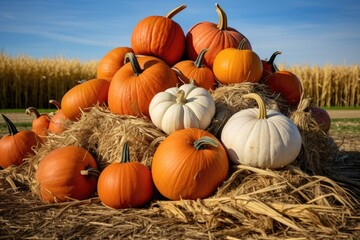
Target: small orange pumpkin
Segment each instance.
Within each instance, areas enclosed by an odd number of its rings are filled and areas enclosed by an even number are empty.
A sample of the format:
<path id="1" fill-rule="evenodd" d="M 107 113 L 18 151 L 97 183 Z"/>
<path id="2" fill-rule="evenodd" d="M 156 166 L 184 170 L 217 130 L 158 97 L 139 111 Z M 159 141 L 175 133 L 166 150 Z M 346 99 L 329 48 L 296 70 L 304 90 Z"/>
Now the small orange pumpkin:
<path id="1" fill-rule="evenodd" d="M 32 115 L 30 114 L 34 113 L 36 117 L 32 122 L 32 128 L 31 130 L 35 132 L 42 140 L 44 140 L 48 134 L 48 130 L 50 122 L 50 118 L 48 114 L 40 114 L 38 110 L 34 107 L 30 107 L 26 109 L 25 112 L 28 115 Z"/>
<path id="2" fill-rule="evenodd" d="M 104 79 L 92 79 L 90 80 L 84 81 L 67 91 L 64 95 L 61 101 L 61 107 L 64 114 L 70 120 L 74 121 L 81 117 L 81 111 L 88 111 L 92 107 L 97 104 L 106 104 L 108 95 L 108 91 L 110 84 L 110 82 Z"/>
<path id="3" fill-rule="evenodd" d="M 104 56 L 102 58 L 99 62 L 97 68 L 97 79 L 105 79 L 111 81 L 112 78 L 117 71 L 121 67 L 124 65 L 124 60 L 125 54 L 129 52 L 133 52 L 132 48 L 126 47 L 118 47 L 111 50 Z"/>
<path id="4" fill-rule="evenodd" d="M 42 201 L 46 203 L 67 201 L 71 199 L 76 199 L 80 200 L 88 198 L 95 192 L 97 183 L 97 174 L 98 174 L 96 161 L 90 153 L 81 147 L 77 146 L 64 146 L 51 151 L 41 159 L 36 172 L 36 180 L 39 187 L 39 196 Z"/>
<path id="5" fill-rule="evenodd" d="M 132 53 L 127 53 L 124 59 L 130 61 L 120 68 L 114 76 L 110 84 L 108 96 L 108 105 L 111 112 L 122 115 L 145 116 L 149 117 L 149 105 L 153 97 L 159 92 L 164 91 L 169 88 L 177 85 L 178 79 L 175 73 L 165 62 L 158 58 L 151 56 L 145 56 L 137 57 Z"/>
<path id="6" fill-rule="evenodd" d="M 246 82 L 250 82 L 257 83 L 261 79 L 263 71 L 263 66 L 261 60 L 257 54 L 251 50 L 245 49 L 244 50 L 244 46 L 247 40 L 243 39 L 237 48 L 228 48 L 220 51 L 217 55 L 214 61 L 213 67 L 213 71 L 218 81 L 226 85 L 226 84 Z"/>
<path id="7" fill-rule="evenodd" d="M 185 48 L 185 35 L 180 25 L 171 19 L 174 16 L 186 7 L 186 5 L 181 5 L 168 13 L 165 17 L 161 16 L 150 16 L 143 19 L 139 22 L 137 24 L 133 30 L 131 38 L 131 45 L 135 54 L 138 54 L 154 56 L 160 58 L 166 62 L 170 67 L 181 59 Z"/>
<path id="8" fill-rule="evenodd" d="M 187 128 L 175 132 L 169 135 L 158 147 L 154 155 L 151 168 L 154 182 L 156 187 L 162 195 L 172 200 L 205 198 L 210 196 L 219 186 L 226 179 L 228 174 L 229 164 L 226 151 L 222 144 L 210 133 L 205 130 L 194 128 Z"/>
<path id="9" fill-rule="evenodd" d="M 184 83 L 190 83 L 190 79 L 192 79 L 194 85 L 205 88 L 206 90 L 213 89 L 215 88 L 216 82 L 212 69 L 203 64 L 203 60 L 205 53 L 209 50 L 207 49 L 203 49 L 195 61 L 189 60 L 184 60 L 177 63 L 173 66 L 173 69 L 177 69 L 181 72 L 180 76 L 179 76 L 183 82 Z"/>
<path id="10" fill-rule="evenodd" d="M 123 146 L 121 162 L 119 163 L 110 163 L 100 174 L 97 187 L 99 197 L 103 204 L 116 209 L 134 207 L 140 207 L 148 202 L 153 195 L 154 187 L 150 170 L 144 165 L 139 162 L 133 161 L 130 162 L 129 149 L 129 145 L 127 141 Z"/>
<path id="11" fill-rule="evenodd" d="M 41 140 L 34 131 L 26 130 L 18 131 L 15 126 L 10 119 L 3 114 L 1 114 L 7 126 L 9 131 L 9 135 L 3 136 L 0 140 L 0 165 L 2 168 L 6 168 L 12 165 L 17 166 L 22 164 L 24 158 L 28 155 L 34 154 L 33 148 L 38 146 L 41 142 Z"/>
<path id="12" fill-rule="evenodd" d="M 66 117 L 63 113 L 60 103 L 59 103 L 55 100 L 49 100 L 49 103 L 55 105 L 57 109 L 55 113 L 50 119 L 49 128 L 49 132 L 56 134 L 59 134 L 66 130 L 67 128 L 66 126 L 67 122 L 70 122 L 70 120 L 66 118 Z"/>

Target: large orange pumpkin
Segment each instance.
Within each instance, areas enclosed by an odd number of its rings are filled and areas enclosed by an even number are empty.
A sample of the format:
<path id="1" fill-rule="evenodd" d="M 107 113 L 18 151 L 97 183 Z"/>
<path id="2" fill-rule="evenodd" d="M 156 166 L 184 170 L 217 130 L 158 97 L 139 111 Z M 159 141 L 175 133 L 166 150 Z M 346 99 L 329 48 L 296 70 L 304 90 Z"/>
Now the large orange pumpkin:
<path id="1" fill-rule="evenodd" d="M 270 89 L 273 93 L 279 93 L 283 97 L 287 104 L 291 106 L 295 106 L 299 103 L 301 98 L 302 92 L 303 91 L 301 82 L 297 76 L 293 73 L 289 71 L 285 70 L 281 70 L 271 74 L 266 77 L 264 83 L 268 85 Z"/>
<path id="2" fill-rule="evenodd" d="M 81 147 L 77 146 L 65 146 L 56 149 L 50 152 L 41 159 L 36 172 L 36 180 L 39 187 L 39 196 L 42 201 L 47 203 L 52 202 L 61 202 L 73 199 L 81 200 L 90 197 L 96 189 L 97 179 L 96 172 L 98 175 L 96 161 L 90 153 Z"/>
<path id="3" fill-rule="evenodd" d="M 131 38 L 131 44 L 132 48 L 136 54 L 150 55 L 158 57 L 165 61 L 170 67 L 181 59 L 185 48 L 185 35 L 180 25 L 176 22 L 172 20 L 172 17 L 185 8 L 185 5 L 181 5 L 168 13 L 166 16 L 150 16 L 143 19 L 139 22 L 137 24 L 133 30 Z"/>
<path id="4" fill-rule="evenodd" d="M 212 70 L 207 66 L 203 64 L 203 59 L 205 54 L 208 50 L 209 49 L 205 49 L 201 51 L 199 55 L 195 61 L 189 60 L 184 60 L 177 63 L 173 66 L 173 69 L 176 69 L 180 71 L 179 73 L 182 81 L 184 82 L 182 83 L 190 83 L 192 79 L 194 85 L 205 88 L 207 90 L 216 88 L 215 87 L 216 81 Z"/>
<path id="5" fill-rule="evenodd" d="M 67 118 L 73 121 L 78 119 L 81 115 L 81 111 L 88 111 L 92 107 L 97 104 L 106 104 L 108 96 L 108 91 L 110 84 L 109 80 L 101 79 L 92 79 L 80 83 L 65 93 L 61 101 L 61 107 L 64 114 Z"/>
<path id="6" fill-rule="evenodd" d="M 15 126 L 3 113 L 2 116 L 7 126 L 9 131 L 9 135 L 3 136 L 0 140 L 0 165 L 3 169 L 13 165 L 17 166 L 22 164 L 24 158 L 28 155 L 34 154 L 33 148 L 37 146 L 40 142 L 41 144 L 41 140 L 34 131 L 26 130 L 18 131 Z"/>
<path id="7" fill-rule="evenodd" d="M 48 114 L 40 114 L 38 110 L 34 107 L 30 107 L 26 109 L 25 112 L 27 115 L 31 115 L 33 112 L 35 115 L 35 119 L 32 120 L 32 128 L 31 130 L 35 132 L 42 140 L 44 140 L 48 134 L 48 130 L 50 122 L 50 118 Z"/>
<path id="8" fill-rule="evenodd" d="M 250 50 L 244 48 L 246 42 L 246 38 L 239 43 L 238 48 L 227 48 L 220 51 L 215 58 L 213 67 L 213 71 L 218 81 L 226 85 L 226 84 L 246 82 L 250 82 L 257 83 L 261 79 L 263 71 L 262 63 L 260 58 L 254 51 Z"/>
<path id="9" fill-rule="evenodd" d="M 227 178 L 229 166 L 226 151 L 221 143 L 210 133 L 204 130 L 193 128 L 187 128 L 175 132 L 169 135 L 158 147 L 154 155 L 152 163 L 152 169 L 153 179 L 156 187 L 162 195 L 172 200 L 205 198 L 210 196 L 217 188 Z"/>
<path id="10" fill-rule="evenodd" d="M 130 161 L 129 150 L 129 145 L 127 141 L 123 146 L 121 162 L 115 162 L 108 165 L 100 174 L 97 187 L 99 197 L 103 204 L 116 209 L 134 207 L 139 207 L 147 203 L 153 195 L 154 187 L 150 170 L 144 165 L 136 161 Z"/>
<path id="11" fill-rule="evenodd" d="M 117 47 L 111 50 L 104 56 L 102 58 L 99 62 L 97 68 L 97 79 L 102 79 L 111 80 L 113 76 L 124 64 L 124 60 L 125 54 L 129 52 L 133 52 L 132 48 L 126 47 Z"/>
<path id="12" fill-rule="evenodd" d="M 228 26 L 227 17 L 225 11 L 221 8 L 219 4 L 216 4 L 216 10 L 218 14 L 219 18 L 218 24 L 210 22 L 201 22 L 196 24 L 190 28 L 186 35 L 185 42 L 186 40 L 186 47 L 185 52 L 188 59 L 195 60 L 200 53 L 203 49 L 207 48 L 209 49 L 207 53 L 204 57 L 204 62 L 208 67 L 212 68 L 214 59 L 218 53 L 222 50 L 226 48 L 236 48 L 244 38 L 247 39 L 244 35 L 237 30 Z M 245 45 L 245 49 L 252 49 L 249 41 L 247 41 Z"/>
<path id="13" fill-rule="evenodd" d="M 108 96 L 108 105 L 111 112 L 122 115 L 128 115 L 139 116 L 141 115 L 149 117 L 149 105 L 153 97 L 158 93 L 176 85 L 178 81 L 176 74 L 165 62 L 158 58 L 150 56 L 137 57 L 132 53 L 127 53 L 125 59 L 130 61 L 120 68 L 114 76 L 110 84 Z"/>

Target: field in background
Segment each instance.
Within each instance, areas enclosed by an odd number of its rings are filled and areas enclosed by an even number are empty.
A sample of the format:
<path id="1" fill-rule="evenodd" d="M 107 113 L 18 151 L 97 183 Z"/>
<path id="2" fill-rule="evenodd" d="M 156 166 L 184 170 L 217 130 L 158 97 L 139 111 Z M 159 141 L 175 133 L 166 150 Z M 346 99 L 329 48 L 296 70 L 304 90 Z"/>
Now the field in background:
<path id="1" fill-rule="evenodd" d="M 96 71 L 97 61 L 82 62 L 75 59 L 68 59 L 60 57 L 37 59 L 25 56 L 11 57 L 4 53 L 0 53 L 0 109 L 7 109 L 26 108 L 30 106 L 38 108 L 49 108 L 48 100 L 53 99 L 60 101 L 64 93 L 82 79 L 91 79 L 96 77 Z M 285 69 L 291 71 L 301 79 L 304 89 L 305 96 L 312 97 L 316 104 L 321 107 L 337 106 L 356 107 L 360 106 L 360 65 L 344 66 L 326 66 L 322 67 L 318 66 L 293 66 L 289 67 L 280 65 L 278 69 Z"/>

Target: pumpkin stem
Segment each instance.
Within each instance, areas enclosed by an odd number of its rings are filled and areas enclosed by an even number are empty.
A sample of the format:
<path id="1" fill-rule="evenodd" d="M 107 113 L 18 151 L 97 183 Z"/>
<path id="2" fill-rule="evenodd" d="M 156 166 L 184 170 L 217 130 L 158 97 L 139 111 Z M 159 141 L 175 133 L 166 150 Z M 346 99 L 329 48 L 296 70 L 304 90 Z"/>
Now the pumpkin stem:
<path id="1" fill-rule="evenodd" d="M 181 11 L 186 8 L 186 5 L 182 5 L 172 10 L 164 16 L 166 17 L 164 18 L 168 18 L 170 19 L 175 16 L 175 15 Z"/>
<path id="2" fill-rule="evenodd" d="M 203 66 L 203 62 L 204 54 L 209 50 L 206 48 L 202 50 L 199 54 L 197 58 L 194 63 L 194 65 L 198 68 L 202 68 Z"/>
<path id="3" fill-rule="evenodd" d="M 130 162 L 130 156 L 129 147 L 129 143 L 127 140 L 123 145 L 122 152 L 121 161 L 119 162 L 124 163 Z"/>
<path id="4" fill-rule="evenodd" d="M 196 150 L 201 150 L 205 149 L 205 145 L 209 145 L 215 147 L 219 146 L 218 145 L 217 141 L 214 139 L 208 136 L 204 136 L 199 139 L 195 141 L 193 146 L 194 146 Z"/>
<path id="5" fill-rule="evenodd" d="M 247 41 L 246 37 L 245 39 L 244 37 L 239 44 L 238 47 L 239 50 L 244 50 L 245 49 L 245 45 Z"/>
<path id="6" fill-rule="evenodd" d="M 61 107 L 60 103 L 55 100 L 49 100 L 49 103 L 55 105 L 58 110 L 62 109 L 61 108 Z"/>
<path id="7" fill-rule="evenodd" d="M 260 95 L 256 93 L 250 93 L 242 96 L 242 98 L 247 99 L 254 99 L 257 103 L 259 108 L 258 117 L 256 118 L 261 119 L 265 119 L 267 118 L 267 114 L 265 102 L 264 101 Z"/>
<path id="8" fill-rule="evenodd" d="M 128 62 L 129 61 L 131 65 L 135 76 L 139 76 L 143 71 L 140 67 L 139 63 L 134 53 L 130 52 L 128 53 L 126 53 L 124 59 L 124 64 Z"/>
<path id="9" fill-rule="evenodd" d="M 84 170 L 82 170 L 80 171 L 81 175 L 88 176 L 92 176 L 96 178 L 98 178 L 100 174 L 100 171 L 98 169 L 94 168 L 88 168 Z"/>
<path id="10" fill-rule="evenodd" d="M 190 80 L 185 76 L 181 70 L 176 67 L 174 67 L 170 68 L 174 71 L 180 81 L 185 84 L 188 83 L 189 83 Z"/>
<path id="11" fill-rule="evenodd" d="M 179 90 L 176 96 L 176 103 L 184 105 L 186 103 L 185 92 L 183 90 Z"/>
<path id="12" fill-rule="evenodd" d="M 33 113 L 37 116 L 35 117 L 38 118 L 41 116 L 37 109 L 34 107 L 30 107 L 26 109 L 25 112 L 27 115 L 31 116 L 32 112 Z"/>
<path id="13" fill-rule="evenodd" d="M 18 133 L 18 129 L 17 131 L 16 127 L 13 122 L 9 121 L 11 120 L 3 114 L 1 114 L 7 126 L 9 133 L 9 135 L 13 136 Z"/>
<path id="14" fill-rule="evenodd" d="M 219 22 L 217 26 L 218 29 L 221 30 L 226 30 L 228 27 L 227 17 L 225 12 L 220 6 L 217 2 L 215 5 L 216 7 L 216 11 L 218 14 L 219 18 Z"/>
<path id="15" fill-rule="evenodd" d="M 270 58 L 267 62 L 269 64 L 271 64 L 272 71 L 275 72 L 279 71 L 279 70 L 275 64 L 274 65 L 274 61 L 276 57 L 276 56 L 282 53 L 281 51 L 277 51 L 273 53 Z"/>

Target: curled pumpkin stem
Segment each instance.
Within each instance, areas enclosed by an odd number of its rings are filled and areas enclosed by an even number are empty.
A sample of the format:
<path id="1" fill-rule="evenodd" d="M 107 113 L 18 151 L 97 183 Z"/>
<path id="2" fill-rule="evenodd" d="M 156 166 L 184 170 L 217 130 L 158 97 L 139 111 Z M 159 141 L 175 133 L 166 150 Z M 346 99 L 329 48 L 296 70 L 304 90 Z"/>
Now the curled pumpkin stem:
<path id="1" fill-rule="evenodd" d="M 175 16 L 175 15 L 181 11 L 186 8 L 186 5 L 182 5 L 172 10 L 164 16 L 166 17 L 164 18 L 168 18 L 170 19 Z"/>
<path id="2" fill-rule="evenodd" d="M 203 63 L 204 56 L 205 54 L 208 50 L 208 48 L 206 48 L 202 50 L 199 54 L 197 58 L 194 63 L 194 65 L 198 68 L 202 68 L 204 66 Z"/>
<path id="3" fill-rule="evenodd" d="M 18 133 L 18 131 L 16 127 L 12 121 L 6 116 L 3 114 L 1 114 L 7 126 L 8 130 L 10 136 L 13 136 Z"/>
<path id="4" fill-rule="evenodd" d="M 128 62 L 130 62 L 131 65 L 135 76 L 136 76 L 140 75 L 143 71 L 140 66 L 138 61 L 134 53 L 130 52 L 129 52 L 125 54 L 124 60 L 124 64 Z"/>
<path id="5" fill-rule="evenodd" d="M 219 146 L 218 145 L 217 141 L 214 139 L 208 136 L 204 136 L 194 142 L 194 145 L 193 145 L 195 149 L 200 150 L 206 149 L 206 147 L 204 146 L 209 145 L 215 147 Z"/>
<path id="6" fill-rule="evenodd" d="M 226 30 L 228 27 L 227 17 L 225 12 L 220 6 L 217 2 L 215 5 L 216 9 L 217 14 L 218 12 L 219 21 L 217 27 L 220 30 Z"/>
<path id="7" fill-rule="evenodd" d="M 255 93 L 250 93 L 242 96 L 242 98 L 247 99 L 254 99 L 256 101 L 259 108 L 258 117 L 256 118 L 261 119 L 267 119 L 267 115 L 266 106 L 264 101 L 260 95 Z"/>
<path id="8" fill-rule="evenodd" d="M 25 111 L 26 114 L 30 116 L 31 116 L 32 112 L 33 113 L 37 116 L 35 117 L 38 118 L 40 117 L 40 113 L 38 111 L 35 107 L 28 107 Z"/>

